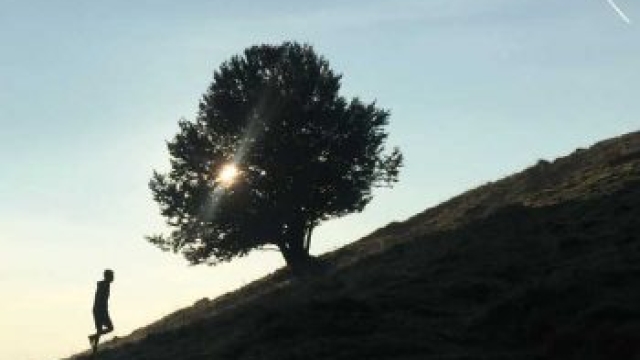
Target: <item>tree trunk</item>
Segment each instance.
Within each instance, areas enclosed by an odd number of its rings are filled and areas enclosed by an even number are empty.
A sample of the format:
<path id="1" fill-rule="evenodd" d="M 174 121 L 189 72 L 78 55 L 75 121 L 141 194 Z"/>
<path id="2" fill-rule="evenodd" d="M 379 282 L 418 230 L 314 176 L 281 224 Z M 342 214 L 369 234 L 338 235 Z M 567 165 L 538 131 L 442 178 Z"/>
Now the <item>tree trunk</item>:
<path id="1" fill-rule="evenodd" d="M 304 275 L 309 269 L 312 262 L 312 258 L 304 248 L 302 242 L 303 239 L 301 237 L 301 241 L 291 242 L 284 245 L 279 246 L 281 252 L 288 266 L 294 275 Z"/>
<path id="2" fill-rule="evenodd" d="M 287 265 L 293 274 L 297 276 L 301 276 L 308 275 L 314 271 L 317 263 L 313 257 L 309 255 L 309 242 L 308 235 L 310 235 L 311 231 L 310 229 L 306 229 L 305 222 L 301 221 L 291 227 L 289 232 L 281 243 L 277 244 L 285 260 Z"/>

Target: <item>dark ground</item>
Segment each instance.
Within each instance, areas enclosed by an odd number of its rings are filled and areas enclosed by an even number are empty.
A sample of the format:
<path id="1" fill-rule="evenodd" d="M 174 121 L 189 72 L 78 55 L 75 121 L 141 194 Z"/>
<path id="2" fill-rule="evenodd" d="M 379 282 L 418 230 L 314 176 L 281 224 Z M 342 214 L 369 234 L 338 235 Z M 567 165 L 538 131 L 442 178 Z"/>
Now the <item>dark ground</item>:
<path id="1" fill-rule="evenodd" d="M 358 242 L 323 257 L 330 268 L 323 277 L 294 281 L 281 271 L 224 297 L 211 301 L 205 299 L 125 338 L 108 344 L 96 357 L 105 360 L 170 359 L 200 360 L 209 359 L 527 359 L 640 359 L 640 134 L 636 133 L 604 142 L 551 163 L 542 161 L 521 173 L 473 190 L 401 223 L 393 223 Z"/>

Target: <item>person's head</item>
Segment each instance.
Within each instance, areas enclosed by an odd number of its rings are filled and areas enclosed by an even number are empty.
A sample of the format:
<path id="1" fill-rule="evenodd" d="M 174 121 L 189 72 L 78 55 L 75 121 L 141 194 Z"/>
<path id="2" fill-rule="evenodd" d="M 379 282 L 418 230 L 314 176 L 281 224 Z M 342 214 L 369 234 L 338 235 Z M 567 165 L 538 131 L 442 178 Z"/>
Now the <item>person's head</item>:
<path id="1" fill-rule="evenodd" d="M 113 281 L 114 277 L 114 273 L 111 269 L 108 269 L 104 270 L 104 279 L 110 282 Z"/>

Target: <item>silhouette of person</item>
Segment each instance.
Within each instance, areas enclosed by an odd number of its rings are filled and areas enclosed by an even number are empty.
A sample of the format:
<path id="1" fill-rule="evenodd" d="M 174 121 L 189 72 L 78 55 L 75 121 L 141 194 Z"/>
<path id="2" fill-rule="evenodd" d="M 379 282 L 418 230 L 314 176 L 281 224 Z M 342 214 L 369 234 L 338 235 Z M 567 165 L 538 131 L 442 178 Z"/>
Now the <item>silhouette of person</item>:
<path id="1" fill-rule="evenodd" d="M 97 287 L 94 300 L 93 309 L 93 315 L 96 329 L 96 333 L 92 335 L 89 335 L 89 341 L 92 347 L 93 352 L 97 351 L 97 346 L 101 335 L 107 334 L 113 330 L 113 325 L 108 312 L 108 301 L 110 293 L 110 285 L 114 278 L 114 272 L 107 268 L 104 272 L 104 279 L 97 282 Z"/>

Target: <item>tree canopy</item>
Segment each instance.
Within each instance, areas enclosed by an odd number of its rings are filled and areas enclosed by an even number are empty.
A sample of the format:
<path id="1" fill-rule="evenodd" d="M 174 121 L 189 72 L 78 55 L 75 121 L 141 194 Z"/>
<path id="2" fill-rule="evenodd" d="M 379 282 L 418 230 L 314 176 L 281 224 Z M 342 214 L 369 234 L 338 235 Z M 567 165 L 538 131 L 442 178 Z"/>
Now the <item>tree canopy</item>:
<path id="1" fill-rule="evenodd" d="M 290 42 L 281 44 L 253 46 L 224 62 L 214 73 L 214 80 L 200 101 L 198 113 L 194 121 L 180 120 L 178 133 L 168 144 L 171 166 L 167 173 L 154 172 L 150 185 L 154 198 L 172 230 L 168 234 L 147 237 L 151 242 L 163 249 L 182 253 L 191 264 L 206 263 L 213 264 L 246 254 L 253 249 L 274 245 L 281 251 L 288 265 L 296 271 L 309 261 L 309 247 L 312 230 L 323 221 L 363 210 L 372 198 L 372 188 L 380 186 L 388 186 L 397 181 L 403 155 L 396 147 L 388 151 L 385 147 L 389 112 L 373 103 L 366 103 L 357 98 L 348 100 L 339 94 L 341 76 L 332 71 L 326 59 L 318 55 L 311 46 Z"/>

